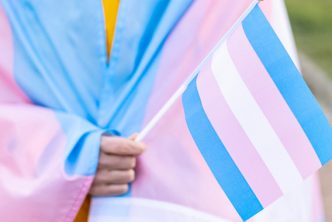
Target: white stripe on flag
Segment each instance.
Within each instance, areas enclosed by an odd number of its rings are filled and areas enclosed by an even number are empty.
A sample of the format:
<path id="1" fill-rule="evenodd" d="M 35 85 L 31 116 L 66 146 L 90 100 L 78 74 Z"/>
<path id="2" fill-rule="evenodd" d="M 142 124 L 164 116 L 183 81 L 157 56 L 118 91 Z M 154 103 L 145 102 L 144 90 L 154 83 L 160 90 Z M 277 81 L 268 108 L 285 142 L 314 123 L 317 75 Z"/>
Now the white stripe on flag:
<path id="1" fill-rule="evenodd" d="M 214 76 L 222 93 L 230 108 L 256 149 L 283 192 L 290 191 L 294 186 L 299 184 L 302 180 L 301 176 L 294 163 L 290 157 L 282 143 L 262 111 L 251 94 L 246 85 L 241 78 L 228 52 L 226 44 L 223 44 L 216 52 L 213 56 L 211 67 Z"/>

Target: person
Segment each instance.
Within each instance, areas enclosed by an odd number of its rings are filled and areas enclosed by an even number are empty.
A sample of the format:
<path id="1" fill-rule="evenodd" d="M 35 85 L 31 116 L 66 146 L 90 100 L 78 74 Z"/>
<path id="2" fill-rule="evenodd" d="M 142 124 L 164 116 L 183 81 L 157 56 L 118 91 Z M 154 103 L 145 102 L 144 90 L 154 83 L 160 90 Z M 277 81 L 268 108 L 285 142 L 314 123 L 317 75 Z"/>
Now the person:
<path id="1" fill-rule="evenodd" d="M 232 1 L 190 1 L 147 0 L 141 1 L 127 0 L 79 1 L 54 0 L 42 1 L 9 1 L 1 0 L 0 5 L 0 142 L 0 214 L 4 221 L 74 221 L 86 221 L 89 204 L 89 195 L 100 196 L 111 196 L 126 195 L 131 192 L 130 185 L 135 179 L 135 170 L 140 163 L 138 159 L 148 148 L 145 144 L 136 141 L 137 134 L 146 122 L 165 100 L 160 98 L 166 87 L 172 92 L 177 85 L 172 82 L 181 82 L 192 67 L 184 67 L 192 61 L 199 61 L 219 38 L 220 34 L 227 31 L 227 25 L 216 31 L 211 24 L 219 24 L 218 16 L 234 4 L 235 12 L 223 22 L 230 23 L 243 9 L 240 3 L 235 5 Z M 173 47 L 166 58 L 162 56 L 170 39 L 185 16 L 190 22 L 189 30 L 194 32 L 182 33 L 183 38 L 175 40 L 181 43 Z M 155 81 L 159 81 L 157 74 L 161 69 L 166 81 L 157 87 L 159 91 L 154 90 Z M 188 13 L 194 5 L 195 13 Z M 204 27 L 204 33 L 197 27 Z M 226 211 L 229 206 L 220 210 Z"/>

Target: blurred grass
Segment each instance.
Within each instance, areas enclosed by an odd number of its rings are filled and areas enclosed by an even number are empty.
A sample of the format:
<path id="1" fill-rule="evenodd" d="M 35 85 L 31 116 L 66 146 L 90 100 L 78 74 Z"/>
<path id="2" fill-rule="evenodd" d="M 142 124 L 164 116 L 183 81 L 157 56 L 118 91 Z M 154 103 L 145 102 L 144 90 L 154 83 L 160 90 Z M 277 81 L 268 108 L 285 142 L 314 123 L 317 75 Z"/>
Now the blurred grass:
<path id="1" fill-rule="evenodd" d="M 328 73 L 332 79 L 332 0 L 286 0 L 286 4 L 288 9 L 290 18 L 295 36 L 296 42 L 299 49 L 307 54 L 311 58 Z"/>

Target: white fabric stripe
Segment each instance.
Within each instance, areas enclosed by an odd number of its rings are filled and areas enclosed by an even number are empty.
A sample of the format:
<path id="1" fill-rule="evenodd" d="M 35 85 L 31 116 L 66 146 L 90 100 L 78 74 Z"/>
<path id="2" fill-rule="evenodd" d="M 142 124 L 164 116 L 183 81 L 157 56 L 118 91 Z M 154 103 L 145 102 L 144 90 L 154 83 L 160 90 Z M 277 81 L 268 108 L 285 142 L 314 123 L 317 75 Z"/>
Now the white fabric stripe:
<path id="1" fill-rule="evenodd" d="M 212 63 L 212 72 L 224 97 L 235 116 L 251 141 L 283 192 L 290 191 L 296 185 L 303 181 L 301 176 L 294 163 L 292 160 L 262 111 L 256 102 L 237 70 L 228 52 L 226 44 L 223 44 L 216 52 L 213 56 Z"/>
<path id="2" fill-rule="evenodd" d="M 124 197 L 118 198 L 100 197 L 92 199 L 94 203 L 90 209 L 89 222 L 109 222 L 113 221 L 120 222 L 168 222 L 172 221 L 177 222 L 230 222 L 229 220 L 223 219 L 195 209 L 172 203 L 153 200 L 132 197 L 128 198 Z"/>

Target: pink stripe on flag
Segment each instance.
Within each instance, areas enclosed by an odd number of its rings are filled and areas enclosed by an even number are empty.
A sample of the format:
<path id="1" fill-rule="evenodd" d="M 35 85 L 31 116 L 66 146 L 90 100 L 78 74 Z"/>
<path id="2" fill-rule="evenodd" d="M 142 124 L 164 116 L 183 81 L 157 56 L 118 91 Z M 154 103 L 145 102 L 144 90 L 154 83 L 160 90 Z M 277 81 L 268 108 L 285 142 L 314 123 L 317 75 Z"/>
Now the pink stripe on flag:
<path id="1" fill-rule="evenodd" d="M 263 206 L 266 206 L 280 196 L 282 193 L 279 187 L 264 163 L 260 157 L 229 107 L 220 91 L 218 86 L 209 68 L 205 67 L 198 77 L 197 81 L 198 89 L 204 109 L 210 121 L 221 140 L 251 187 Z"/>
<path id="2" fill-rule="evenodd" d="M 278 89 L 255 53 L 245 35 L 244 31 L 241 26 L 232 36 L 227 43 L 230 54 L 242 78 L 245 83 L 277 134 L 303 177 L 306 178 L 322 166 L 310 142 L 280 93 Z"/>

